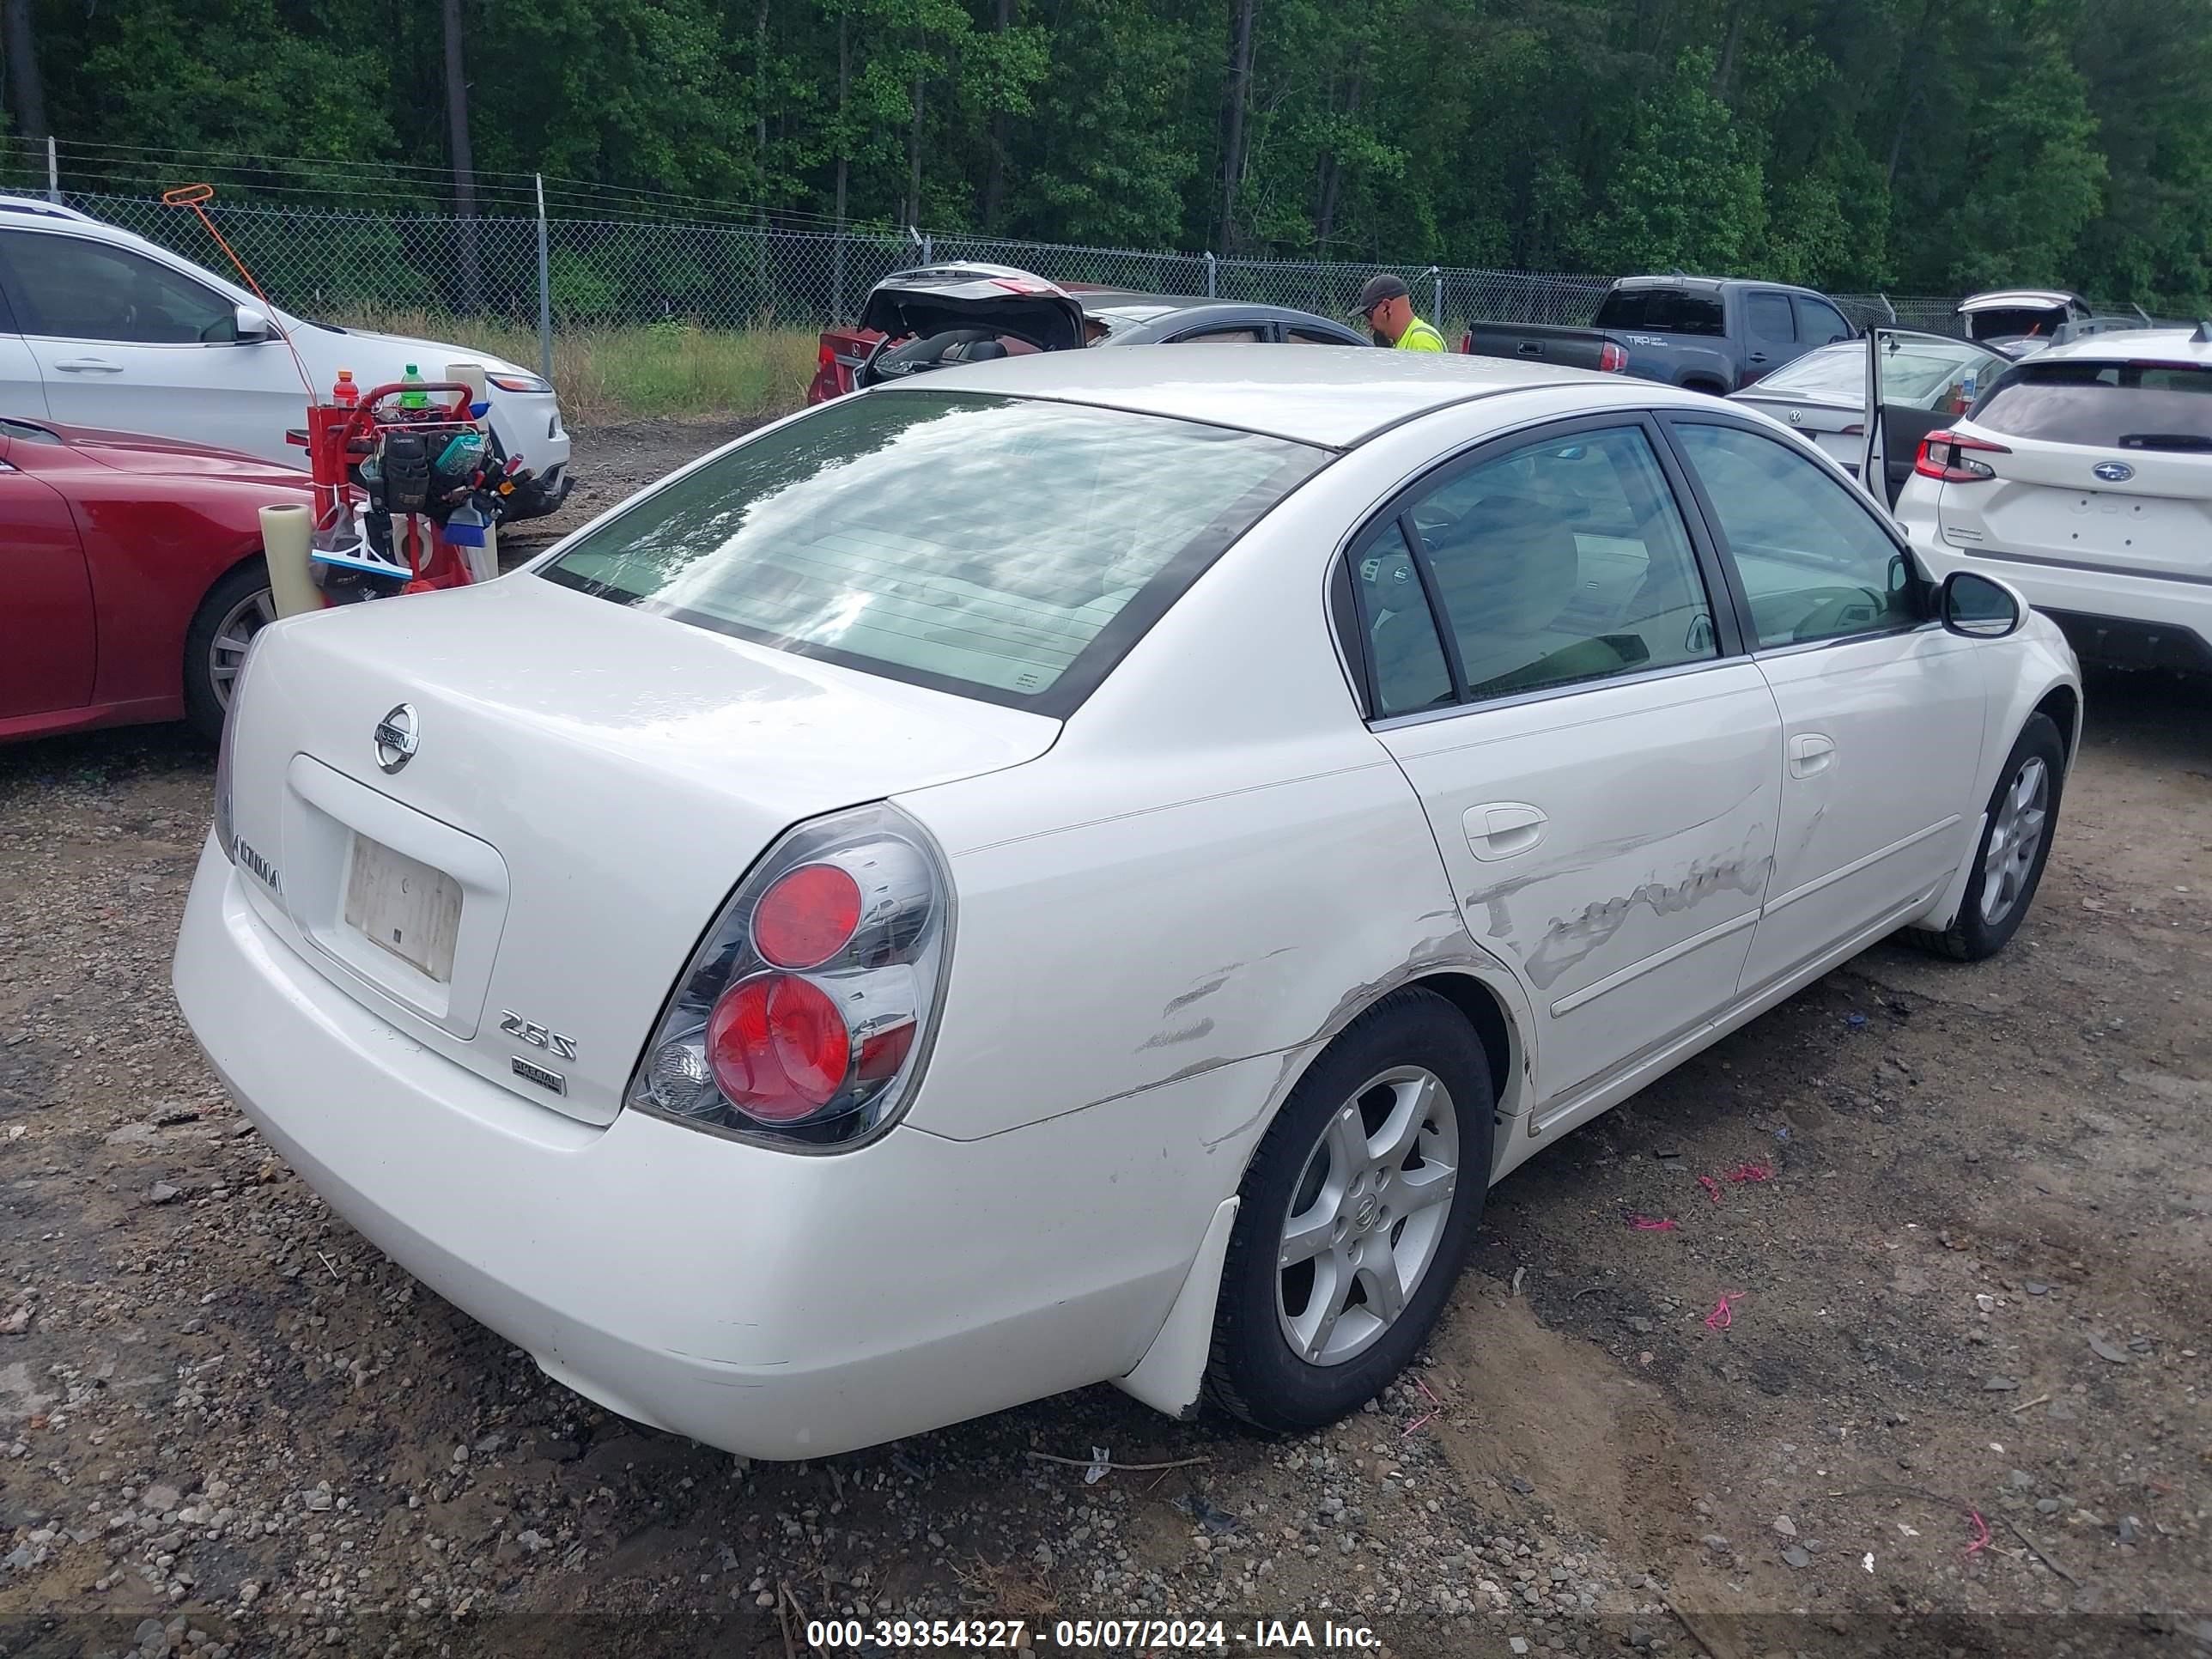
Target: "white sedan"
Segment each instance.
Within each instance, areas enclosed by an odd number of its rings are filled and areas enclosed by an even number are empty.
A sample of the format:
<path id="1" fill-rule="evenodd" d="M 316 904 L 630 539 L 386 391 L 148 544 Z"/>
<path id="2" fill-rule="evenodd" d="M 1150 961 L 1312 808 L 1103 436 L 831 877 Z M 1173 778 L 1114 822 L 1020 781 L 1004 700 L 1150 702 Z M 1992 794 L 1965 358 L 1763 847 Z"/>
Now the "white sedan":
<path id="1" fill-rule="evenodd" d="M 1319 1425 L 1372 1397 L 1417 1350 L 1451 1291 L 1492 1182 L 1684 1060 L 1896 929 L 1960 958 L 1997 951 L 2021 924 L 2045 863 L 2081 714 L 2075 662 L 2057 631 L 1984 576 L 1935 586 L 1856 486 L 1774 422 L 1693 392 L 1534 365 L 1343 348 L 1038 354 L 838 399 L 710 454 L 491 585 L 279 622 L 260 634 L 229 723 L 216 803 L 173 969 L 183 1010 L 230 1090 L 292 1164 L 374 1243 L 572 1387 L 619 1413 L 755 1456 L 811 1457 L 1106 1380 L 1174 1414 L 1207 1399 L 1265 1428 Z"/>

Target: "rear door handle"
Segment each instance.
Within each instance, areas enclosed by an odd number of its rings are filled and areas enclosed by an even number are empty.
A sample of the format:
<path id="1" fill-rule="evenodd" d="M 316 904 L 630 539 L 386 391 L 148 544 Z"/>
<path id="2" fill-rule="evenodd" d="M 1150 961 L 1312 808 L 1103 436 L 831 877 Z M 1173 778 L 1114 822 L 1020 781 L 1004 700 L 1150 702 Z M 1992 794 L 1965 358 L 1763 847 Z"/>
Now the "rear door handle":
<path id="1" fill-rule="evenodd" d="M 62 371 L 112 373 L 120 372 L 122 365 L 109 361 L 94 358 L 76 358 L 55 362 L 53 367 Z"/>
<path id="2" fill-rule="evenodd" d="M 1800 778 L 1810 777 L 1826 769 L 1833 761 L 1836 747 L 1832 739 L 1821 734 L 1807 733 L 1792 737 L 1788 746 L 1788 765 L 1791 775 Z"/>
<path id="3" fill-rule="evenodd" d="M 1480 860 L 1491 861 L 1511 857 L 1534 848 L 1542 839 L 1548 823 L 1547 816 L 1534 805 L 1516 801 L 1482 804 L 1468 809 L 1463 817 L 1463 826 L 1473 855 Z"/>

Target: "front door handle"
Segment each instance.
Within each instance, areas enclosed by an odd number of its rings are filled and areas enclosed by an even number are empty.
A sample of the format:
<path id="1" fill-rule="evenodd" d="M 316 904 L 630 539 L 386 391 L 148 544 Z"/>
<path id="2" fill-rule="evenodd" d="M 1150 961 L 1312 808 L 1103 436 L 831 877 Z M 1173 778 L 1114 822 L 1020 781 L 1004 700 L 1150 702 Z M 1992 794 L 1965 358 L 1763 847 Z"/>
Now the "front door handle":
<path id="1" fill-rule="evenodd" d="M 1543 838 L 1548 821 L 1546 814 L 1534 805 L 1516 801 L 1483 804 L 1469 808 L 1463 817 L 1463 827 L 1474 857 L 1489 862 L 1511 857 L 1534 848 Z"/>
<path id="2" fill-rule="evenodd" d="M 1809 778 L 1826 769 L 1833 761 L 1835 751 L 1834 741 L 1821 734 L 1806 733 L 1792 737 L 1788 745 L 1788 766 L 1792 777 Z"/>
<path id="3" fill-rule="evenodd" d="M 93 358 L 76 358 L 55 362 L 53 367 L 59 370 L 72 372 L 117 373 L 121 371 L 122 365 L 106 360 Z"/>

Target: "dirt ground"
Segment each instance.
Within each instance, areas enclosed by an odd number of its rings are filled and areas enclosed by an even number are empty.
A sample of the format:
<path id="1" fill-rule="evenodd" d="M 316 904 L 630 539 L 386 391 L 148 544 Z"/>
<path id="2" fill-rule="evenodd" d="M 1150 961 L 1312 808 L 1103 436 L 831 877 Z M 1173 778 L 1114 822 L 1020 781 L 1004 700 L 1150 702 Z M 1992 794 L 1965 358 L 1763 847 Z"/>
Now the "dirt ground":
<path id="1" fill-rule="evenodd" d="M 2099 676 L 2042 894 L 2011 948 L 1975 968 L 1879 946 L 1515 1174 L 1492 1194 L 1474 1261 L 1425 1364 L 1376 1409 L 1320 1435 L 1270 1443 L 1212 1421 L 1173 1425 L 1104 1387 L 860 1454 L 803 1465 L 754 1465 L 609 1417 L 411 1281 L 331 1214 L 224 1101 L 172 1004 L 167 959 L 209 811 L 211 757 L 173 730 L 101 734 L 0 750 L 0 1654 L 793 1656 L 853 1646 L 808 1621 L 854 1618 L 867 1651 L 922 1650 L 880 1619 L 1024 1620 L 1006 1650 L 1464 1655 L 2200 1654 L 2212 1649 L 2212 684 Z M 727 430 L 659 427 L 579 434 L 594 486 L 568 511 L 575 523 Z M 1136 1636 L 1059 1620 L 1196 1620 Z"/>

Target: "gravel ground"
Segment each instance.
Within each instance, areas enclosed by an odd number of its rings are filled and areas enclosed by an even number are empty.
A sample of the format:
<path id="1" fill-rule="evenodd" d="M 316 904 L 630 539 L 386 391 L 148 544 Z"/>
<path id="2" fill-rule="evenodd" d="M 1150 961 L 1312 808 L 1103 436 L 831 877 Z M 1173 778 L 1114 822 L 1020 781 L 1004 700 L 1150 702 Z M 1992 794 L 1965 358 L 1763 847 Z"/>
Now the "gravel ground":
<path id="1" fill-rule="evenodd" d="M 1376 1408 L 1322 1434 L 1269 1443 L 1210 1421 L 1176 1425 L 1103 1387 L 871 1451 L 805 1465 L 755 1465 L 623 1422 L 581 1401 L 378 1255 L 287 1170 L 221 1096 L 170 1000 L 167 960 L 208 811 L 210 758 L 173 730 L 99 734 L 0 750 L 0 1654 L 804 1655 L 811 1619 L 1018 1619 L 1030 1651 L 1139 1650 L 1059 1620 L 1195 1620 L 1230 1652 L 1804 1654 L 2198 1653 L 2212 1647 L 2212 1297 L 2207 1282 L 2212 1091 L 2212 686 L 2112 677 L 2090 686 L 2090 732 L 2038 906 L 2006 954 L 1968 969 L 1880 946 L 1516 1173 L 1492 1194 L 1472 1267 L 1423 1366 Z M 732 429 L 656 427 L 579 434 L 594 482 L 570 522 Z M 1094 1447 L 1120 1467 L 1085 1480 Z"/>

